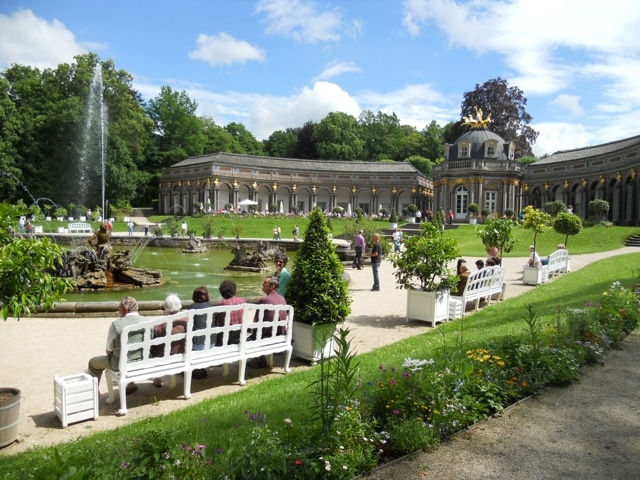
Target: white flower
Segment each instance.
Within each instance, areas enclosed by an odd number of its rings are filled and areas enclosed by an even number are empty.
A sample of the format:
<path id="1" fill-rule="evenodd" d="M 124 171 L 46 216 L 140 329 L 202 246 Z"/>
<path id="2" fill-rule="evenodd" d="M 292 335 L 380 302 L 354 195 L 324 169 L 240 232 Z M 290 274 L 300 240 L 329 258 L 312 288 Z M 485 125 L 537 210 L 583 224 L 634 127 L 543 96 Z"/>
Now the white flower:
<path id="1" fill-rule="evenodd" d="M 343 465 L 343 468 L 345 471 L 348 470 L 348 466 L 347 465 Z"/>
<path id="2" fill-rule="evenodd" d="M 284 422 L 286 426 L 290 427 L 294 426 L 292 424 L 292 420 L 288 418 L 286 418 L 282 421 Z"/>
<path id="3" fill-rule="evenodd" d="M 329 461 L 325 461 L 325 470 L 327 471 L 331 471 L 331 465 Z"/>
<path id="4" fill-rule="evenodd" d="M 434 365 L 434 359 L 426 360 L 420 360 L 416 359 L 406 358 L 402 366 L 414 372 L 421 370 L 423 366 L 428 365 Z"/>

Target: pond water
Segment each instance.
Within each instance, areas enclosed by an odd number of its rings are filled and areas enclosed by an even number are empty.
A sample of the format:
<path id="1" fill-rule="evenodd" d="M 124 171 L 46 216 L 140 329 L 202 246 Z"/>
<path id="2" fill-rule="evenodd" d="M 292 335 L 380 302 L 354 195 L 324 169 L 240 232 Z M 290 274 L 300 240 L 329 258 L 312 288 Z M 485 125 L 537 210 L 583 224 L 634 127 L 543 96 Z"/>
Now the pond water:
<path id="1" fill-rule="evenodd" d="M 98 290 L 94 291 L 68 292 L 64 297 L 67 302 L 90 302 L 119 301 L 123 296 L 130 295 L 141 301 L 162 300 L 170 293 L 178 294 L 182 300 L 190 300 L 194 289 L 203 285 L 207 287 L 212 300 L 219 298 L 218 286 L 224 279 L 231 279 L 235 281 L 238 287 L 238 295 L 244 297 L 259 296 L 263 295 L 261 288 L 263 279 L 266 275 L 276 270 L 272 265 L 268 265 L 269 269 L 263 273 L 249 273 L 223 270 L 234 257 L 229 248 L 213 248 L 207 253 L 183 253 L 178 249 L 148 246 L 143 249 L 135 260 L 134 267 L 161 271 L 163 279 L 163 284 L 158 286 L 111 291 Z M 286 254 L 291 258 L 293 251 Z"/>

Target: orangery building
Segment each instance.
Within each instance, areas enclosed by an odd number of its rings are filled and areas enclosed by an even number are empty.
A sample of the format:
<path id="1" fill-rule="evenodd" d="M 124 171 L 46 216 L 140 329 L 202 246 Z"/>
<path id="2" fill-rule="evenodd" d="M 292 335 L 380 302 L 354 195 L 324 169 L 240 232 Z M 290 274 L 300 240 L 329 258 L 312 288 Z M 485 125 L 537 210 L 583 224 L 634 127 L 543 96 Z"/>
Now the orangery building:
<path id="1" fill-rule="evenodd" d="M 367 214 L 377 214 L 383 209 L 395 209 L 400 214 L 407 205 L 414 204 L 422 211 L 442 209 L 446 212 L 453 211 L 455 222 L 467 222 L 469 217 L 468 205 L 474 203 L 496 215 L 504 215 L 509 209 L 518 214 L 527 204 L 540 208 L 545 202 L 560 201 L 572 206 L 574 213 L 586 220 L 589 216 L 588 205 L 591 200 L 602 199 L 610 202 L 609 220 L 618 225 L 640 225 L 640 195 L 637 173 L 640 169 L 640 136 L 591 147 L 557 152 L 529 165 L 519 164 L 514 157 L 514 145 L 487 129 L 483 121 L 464 134 L 453 144 L 445 145 L 443 162 L 435 167 L 432 178 L 428 178 L 408 163 L 331 161 L 291 159 L 220 153 L 189 158 L 163 170 L 159 187 L 158 209 L 161 214 L 192 214 L 199 210 L 217 211 L 232 207 L 239 210 L 250 202 L 258 211 L 305 212 L 316 206 L 331 212 L 338 205 L 347 213 L 360 209 Z"/>

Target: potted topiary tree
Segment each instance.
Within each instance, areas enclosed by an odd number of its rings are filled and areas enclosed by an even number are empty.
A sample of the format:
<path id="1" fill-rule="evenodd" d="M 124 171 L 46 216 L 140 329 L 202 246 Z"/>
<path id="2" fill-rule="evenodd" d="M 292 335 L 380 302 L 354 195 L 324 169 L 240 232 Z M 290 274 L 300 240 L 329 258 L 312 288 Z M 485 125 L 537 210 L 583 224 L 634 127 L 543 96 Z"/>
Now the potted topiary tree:
<path id="1" fill-rule="evenodd" d="M 470 203 L 468 206 L 468 211 L 470 215 L 470 224 L 474 226 L 477 222 L 476 215 L 478 214 L 479 210 L 479 205 L 476 203 Z"/>
<path id="2" fill-rule="evenodd" d="M 415 216 L 418 209 L 418 207 L 414 204 L 410 204 L 406 207 L 409 215 L 410 221 L 413 223 L 415 223 Z"/>
<path id="3" fill-rule="evenodd" d="M 351 311 L 347 283 L 343 277 L 344 269 L 329 237 L 329 230 L 324 216 L 319 208 L 314 208 L 310 214 L 303 242 L 298 251 L 291 274 L 291 278 L 284 296 L 295 309 L 293 332 L 293 355 L 316 363 L 320 358 L 323 351 L 325 358 L 333 354 L 332 339 L 337 324 L 343 322 Z"/>
<path id="4" fill-rule="evenodd" d="M 203 231 L 203 238 L 208 239 L 212 238 L 214 225 L 213 217 L 209 215 L 207 215 L 203 221 L 202 223 Z"/>
<path id="5" fill-rule="evenodd" d="M 390 226 L 392 229 L 396 229 L 397 228 L 398 220 L 398 216 L 395 208 L 394 207 L 391 211 L 390 217 L 389 222 L 390 220 Z"/>
<path id="6" fill-rule="evenodd" d="M 433 325 L 447 320 L 449 311 L 448 307 L 450 291 L 457 285 L 457 276 L 449 271 L 449 264 L 458 257 L 459 253 L 456 241 L 444 234 L 442 230 L 435 224 L 431 222 L 420 223 L 420 234 L 409 237 L 405 240 L 405 250 L 400 255 L 392 256 L 390 260 L 395 268 L 394 274 L 400 287 L 407 290 L 407 320 L 414 319 L 428 322 Z"/>

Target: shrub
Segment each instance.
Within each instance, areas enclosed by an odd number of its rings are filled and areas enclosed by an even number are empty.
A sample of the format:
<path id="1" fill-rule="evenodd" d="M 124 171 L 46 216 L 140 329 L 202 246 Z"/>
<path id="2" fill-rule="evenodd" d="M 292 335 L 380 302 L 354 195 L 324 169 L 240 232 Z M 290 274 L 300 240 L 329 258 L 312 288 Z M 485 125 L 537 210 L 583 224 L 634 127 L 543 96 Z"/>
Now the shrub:
<path id="1" fill-rule="evenodd" d="M 295 309 L 295 320 L 307 324 L 342 323 L 351 310 L 347 284 L 342 277 L 344 270 L 329 236 L 329 232 L 324 216 L 319 208 L 314 208 L 309 217 L 309 221 L 304 237 L 305 241 L 301 245 L 292 270 L 292 276 L 287 292 L 287 300 Z"/>

